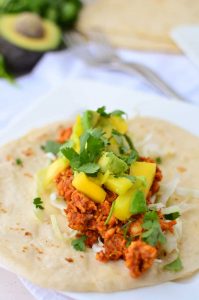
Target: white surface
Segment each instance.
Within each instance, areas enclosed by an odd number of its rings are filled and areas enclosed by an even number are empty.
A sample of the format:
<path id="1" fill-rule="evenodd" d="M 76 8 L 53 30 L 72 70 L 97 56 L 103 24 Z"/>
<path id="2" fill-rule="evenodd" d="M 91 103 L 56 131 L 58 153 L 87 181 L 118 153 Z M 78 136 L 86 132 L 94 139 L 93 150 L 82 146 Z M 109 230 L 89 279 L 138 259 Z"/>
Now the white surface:
<path id="1" fill-rule="evenodd" d="M 172 31 L 171 35 L 176 43 L 179 47 L 191 60 L 194 63 L 199 67 L 199 25 L 195 25 L 195 26 L 188 25 L 186 26 L 181 26 L 176 28 Z"/>
<path id="2" fill-rule="evenodd" d="M 24 286 L 18 279 L 16 275 L 9 272 L 5 270 L 1 269 L 0 270 L 0 300 L 31 300 L 35 299 L 28 291 Z"/>
<path id="3" fill-rule="evenodd" d="M 139 112 L 144 115 L 154 116 L 168 120 L 187 129 L 197 135 L 199 135 L 199 108 L 191 105 L 168 100 L 161 97 L 149 96 L 147 94 L 135 92 L 120 88 L 114 88 L 107 85 L 85 81 L 67 81 L 52 93 L 41 99 L 30 109 L 17 118 L 5 131 L 0 133 L 1 143 L 17 137 L 29 130 L 30 128 L 37 127 L 43 124 L 57 120 L 70 118 L 78 111 L 88 108 L 94 109 L 105 104 L 109 110 L 118 108 L 127 111 L 130 116 L 135 112 Z M 198 295 L 199 289 L 199 276 L 195 276 L 189 280 L 184 281 L 168 283 L 153 287 L 118 293 L 107 294 L 83 293 L 66 293 L 71 297 L 80 300 L 86 300 L 90 298 L 94 300 L 106 299 L 123 300 L 128 300 L 133 298 L 137 300 L 142 299 L 154 300 L 158 299 L 165 300 L 178 298 L 182 300 L 189 299 L 195 299 L 195 295 Z M 59 294 L 42 289 L 24 281 L 26 286 L 37 299 L 42 300 L 48 299 L 51 300 L 59 300 L 64 298 Z"/>
<path id="4" fill-rule="evenodd" d="M 32 105 L 37 97 L 43 95 L 57 86 L 67 79 L 80 78 L 85 78 L 95 80 L 113 85 L 118 85 L 121 87 L 126 87 L 133 91 L 144 91 L 154 95 L 158 95 L 157 91 L 153 89 L 142 79 L 136 76 L 131 76 L 116 72 L 112 72 L 102 68 L 96 68 L 86 65 L 81 61 L 77 59 L 71 51 L 60 51 L 46 54 L 32 73 L 26 76 L 19 78 L 17 82 L 17 86 L 13 86 L 7 83 L 3 80 L 0 80 L 0 128 L 5 128 L 8 123 L 17 115 L 27 107 Z M 169 55 L 157 53 L 152 53 L 120 50 L 119 53 L 124 60 L 138 62 L 146 65 L 155 71 L 179 93 L 181 93 L 186 99 L 199 104 L 199 71 L 184 55 Z"/>

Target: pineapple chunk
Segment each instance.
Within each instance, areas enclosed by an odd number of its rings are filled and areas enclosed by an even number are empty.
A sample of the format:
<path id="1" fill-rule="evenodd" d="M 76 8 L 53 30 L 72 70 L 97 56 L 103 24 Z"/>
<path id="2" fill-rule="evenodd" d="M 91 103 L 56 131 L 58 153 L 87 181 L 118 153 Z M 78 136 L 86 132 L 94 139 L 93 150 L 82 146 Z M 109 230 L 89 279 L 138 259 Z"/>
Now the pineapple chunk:
<path id="1" fill-rule="evenodd" d="M 155 176 L 156 170 L 156 163 L 142 162 L 136 162 L 132 164 L 130 170 L 130 175 L 137 176 L 144 176 L 146 179 L 146 186 L 143 191 L 144 191 L 145 195 L 145 197 L 148 193 L 151 187 Z"/>
<path id="2" fill-rule="evenodd" d="M 121 195 L 119 195 L 115 201 L 115 204 L 113 214 L 116 218 L 122 221 L 123 221 L 129 218 L 132 214 L 130 211 L 130 207 L 133 196 L 136 190 L 133 186 L 132 188 L 128 190 L 125 194 Z"/>
<path id="3" fill-rule="evenodd" d="M 46 189 L 53 180 L 55 178 L 59 175 L 58 174 L 65 170 L 69 165 L 69 161 L 66 158 L 62 157 L 57 159 L 51 164 L 50 164 L 46 170 L 46 172 L 43 183 L 44 185 L 44 189 Z"/>
<path id="4" fill-rule="evenodd" d="M 82 121 L 80 115 L 78 115 L 76 119 L 76 121 L 74 125 L 73 124 L 71 139 L 73 141 L 74 145 L 73 147 L 75 151 L 80 152 L 80 136 L 82 135 L 83 131 Z"/>
<path id="5" fill-rule="evenodd" d="M 131 181 L 127 178 L 123 177 L 120 177 L 116 178 L 112 176 L 109 176 L 105 183 L 105 185 L 110 191 L 114 192 L 119 195 L 125 194 L 132 186 L 133 185 Z"/>
<path id="6" fill-rule="evenodd" d="M 83 193 L 87 196 L 93 200 L 98 203 L 102 203 L 105 199 L 106 197 L 106 193 L 102 188 L 92 181 L 90 180 L 89 179 L 85 173 L 81 172 L 75 176 L 72 182 L 72 185 L 79 191 Z"/>
<path id="7" fill-rule="evenodd" d="M 127 132 L 128 126 L 126 120 L 125 120 L 118 116 L 111 116 L 110 118 L 110 122 L 113 127 L 114 128 L 122 134 L 125 134 Z"/>

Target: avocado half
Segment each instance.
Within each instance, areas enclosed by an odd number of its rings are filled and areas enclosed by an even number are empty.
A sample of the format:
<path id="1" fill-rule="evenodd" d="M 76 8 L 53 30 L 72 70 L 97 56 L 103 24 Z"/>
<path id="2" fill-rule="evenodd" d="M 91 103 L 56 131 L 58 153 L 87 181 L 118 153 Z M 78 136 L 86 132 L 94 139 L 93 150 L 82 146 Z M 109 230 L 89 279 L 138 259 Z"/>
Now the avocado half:
<path id="1" fill-rule="evenodd" d="M 48 20 L 42 19 L 37 15 L 30 13 L 21 13 L 23 14 L 7 15 L 3 15 L 0 19 L 0 51 L 4 56 L 6 64 L 9 70 L 16 74 L 22 74 L 27 72 L 31 70 L 45 52 L 56 49 L 59 47 L 61 40 L 61 34 L 60 30 L 57 25 L 52 22 Z"/>

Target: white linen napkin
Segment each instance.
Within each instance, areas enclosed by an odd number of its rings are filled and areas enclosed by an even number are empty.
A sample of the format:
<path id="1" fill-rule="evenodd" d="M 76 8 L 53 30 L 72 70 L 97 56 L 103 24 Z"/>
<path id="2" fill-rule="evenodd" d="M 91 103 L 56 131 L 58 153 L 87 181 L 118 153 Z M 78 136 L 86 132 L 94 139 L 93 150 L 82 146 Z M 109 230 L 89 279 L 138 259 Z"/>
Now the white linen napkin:
<path id="1" fill-rule="evenodd" d="M 8 124 L 10 119 L 12 119 L 20 112 L 29 106 L 34 102 L 35 98 L 44 94 L 55 87 L 68 78 L 88 78 L 108 83 L 112 85 L 119 85 L 127 87 L 130 89 L 144 91 L 150 93 L 157 93 L 157 91 L 140 78 L 117 72 L 109 71 L 103 68 L 95 68 L 87 65 L 76 57 L 74 55 L 72 51 L 65 50 L 60 52 L 54 52 L 46 54 L 31 73 L 25 76 L 21 77 L 17 80 L 17 85 L 11 85 L 3 80 L 0 80 L 0 129 L 2 129 Z M 191 102 L 199 104 L 199 71 L 184 55 L 172 55 L 148 53 L 132 51 L 126 51 L 122 50 L 118 52 L 125 60 L 139 62 L 151 67 L 156 72 L 175 89 Z"/>

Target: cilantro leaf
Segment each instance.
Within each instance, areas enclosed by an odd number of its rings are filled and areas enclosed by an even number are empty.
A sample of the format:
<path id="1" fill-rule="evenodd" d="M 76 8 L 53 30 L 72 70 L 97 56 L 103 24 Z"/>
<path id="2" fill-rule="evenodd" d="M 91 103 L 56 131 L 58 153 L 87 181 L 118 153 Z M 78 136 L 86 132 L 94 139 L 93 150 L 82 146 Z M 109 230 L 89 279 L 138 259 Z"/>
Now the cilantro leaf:
<path id="1" fill-rule="evenodd" d="M 43 210 L 44 209 L 43 204 L 43 202 L 40 197 L 36 197 L 38 198 L 33 199 L 33 203 L 37 209 L 39 209 Z"/>
<path id="2" fill-rule="evenodd" d="M 130 165 L 134 162 L 137 161 L 137 160 L 139 157 L 137 150 L 133 149 L 132 149 L 129 154 L 125 155 L 122 155 L 120 158 L 124 160 L 128 165 Z"/>
<path id="3" fill-rule="evenodd" d="M 150 211 L 145 214 L 142 226 L 146 231 L 143 233 L 142 234 L 142 239 L 147 243 L 153 246 L 155 246 L 159 243 L 164 244 L 166 241 L 166 239 L 164 235 L 160 226 L 159 221 L 158 215 L 156 211 Z"/>
<path id="4" fill-rule="evenodd" d="M 108 225 L 114 211 L 115 204 L 115 200 L 112 204 L 109 214 L 104 224 L 107 225 Z"/>
<path id="5" fill-rule="evenodd" d="M 97 109 L 97 113 L 99 113 L 102 117 L 109 118 L 110 116 L 114 116 L 123 117 L 121 116 L 126 115 L 126 113 L 124 111 L 120 110 L 115 110 L 110 113 L 108 113 L 106 112 L 106 108 L 107 107 L 103 106 Z"/>
<path id="6" fill-rule="evenodd" d="M 133 221 L 134 220 L 129 220 L 128 222 L 124 224 L 121 228 L 123 232 L 125 240 L 127 238 L 127 234 L 130 226 Z"/>
<path id="7" fill-rule="evenodd" d="M 131 237 L 127 237 L 126 240 L 126 245 L 124 245 L 128 248 L 133 240 L 133 237 L 129 236 Z"/>
<path id="8" fill-rule="evenodd" d="M 98 172 L 100 168 L 98 165 L 99 164 L 93 163 L 88 163 L 81 165 L 78 169 L 79 172 L 83 172 L 87 174 L 94 174 Z"/>
<path id="9" fill-rule="evenodd" d="M 2 54 L 0 54 L 0 78 L 2 78 L 6 80 L 11 83 L 15 83 L 15 80 L 13 75 L 8 72 L 6 66 L 4 58 Z"/>
<path id="10" fill-rule="evenodd" d="M 124 115 L 125 115 L 127 114 L 123 111 L 119 110 L 115 110 L 111 112 L 111 115 L 121 117 Z"/>
<path id="11" fill-rule="evenodd" d="M 155 160 L 157 164 L 161 164 L 162 162 L 162 158 L 161 157 L 157 157 Z"/>
<path id="12" fill-rule="evenodd" d="M 80 165 L 80 157 L 78 153 L 71 147 L 72 148 L 66 147 L 65 148 L 61 148 L 61 152 L 70 162 L 70 166 L 71 164 L 72 169 L 77 170 Z"/>
<path id="13" fill-rule="evenodd" d="M 55 141 L 50 140 L 48 141 L 47 141 L 45 145 L 43 145 L 42 149 L 47 153 L 49 152 L 54 154 L 57 155 L 60 149 L 61 144 Z"/>
<path id="14" fill-rule="evenodd" d="M 107 107 L 103 106 L 97 109 L 97 113 L 99 113 L 102 117 L 106 117 L 106 118 L 110 117 L 110 113 L 108 113 L 106 112 L 106 108 Z"/>
<path id="15" fill-rule="evenodd" d="M 72 241 L 71 244 L 76 251 L 85 251 L 86 249 L 85 240 L 86 242 L 87 236 L 85 235 L 83 235 L 79 238 L 77 238 Z"/>
<path id="16" fill-rule="evenodd" d="M 129 165 L 130 165 L 135 161 L 137 160 L 139 156 L 137 151 L 134 146 L 129 136 L 128 135 L 124 135 L 117 131 L 118 130 L 113 129 L 112 131 L 112 135 L 119 147 L 120 157 L 123 160 Z"/>
<path id="17" fill-rule="evenodd" d="M 139 190 L 135 192 L 131 201 L 130 210 L 131 213 L 134 214 L 138 214 L 143 213 L 147 211 L 147 207 L 146 200 L 144 193 L 141 191 Z"/>
<path id="18" fill-rule="evenodd" d="M 171 262 L 171 263 L 164 265 L 163 269 L 168 271 L 177 272 L 181 271 L 183 268 L 182 262 L 179 256 L 178 258 Z"/>
<path id="19" fill-rule="evenodd" d="M 23 162 L 20 158 L 16 158 L 15 163 L 17 164 L 15 165 L 22 166 L 23 166 Z"/>
<path id="20" fill-rule="evenodd" d="M 178 218 L 179 216 L 180 218 L 180 213 L 177 211 L 169 214 L 165 214 L 164 216 L 166 220 L 174 220 Z"/>
<path id="21" fill-rule="evenodd" d="M 87 174 L 95 174 L 99 171 L 100 167 L 96 163 L 105 147 L 107 142 L 107 140 L 104 136 L 104 132 L 100 129 L 99 128 L 95 128 L 86 132 L 86 133 L 81 136 L 80 141 L 80 153 L 78 153 L 71 147 L 73 146 L 68 144 L 70 143 L 67 143 L 60 148 L 61 152 L 70 162 L 71 167 L 75 171 L 83 172 Z"/>

